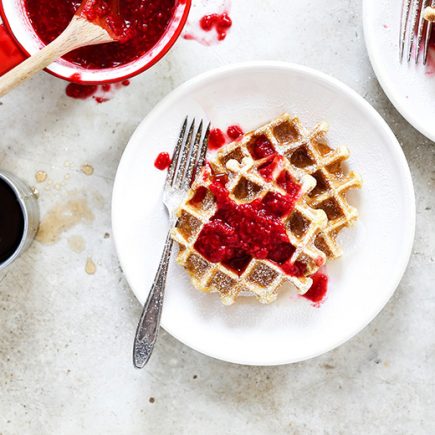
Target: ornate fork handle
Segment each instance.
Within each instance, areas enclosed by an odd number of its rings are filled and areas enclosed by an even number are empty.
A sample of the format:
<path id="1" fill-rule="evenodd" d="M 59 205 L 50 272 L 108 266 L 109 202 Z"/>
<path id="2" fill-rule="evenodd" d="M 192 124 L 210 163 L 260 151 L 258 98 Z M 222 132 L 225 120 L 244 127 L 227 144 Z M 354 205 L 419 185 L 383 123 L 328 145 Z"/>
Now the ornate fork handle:
<path id="1" fill-rule="evenodd" d="M 166 240 L 160 263 L 151 289 L 143 310 L 137 329 L 134 343 L 133 358 L 133 363 L 136 368 L 143 368 L 147 363 L 152 353 L 158 335 L 163 304 L 168 267 L 172 249 L 173 243 L 169 230 Z"/>

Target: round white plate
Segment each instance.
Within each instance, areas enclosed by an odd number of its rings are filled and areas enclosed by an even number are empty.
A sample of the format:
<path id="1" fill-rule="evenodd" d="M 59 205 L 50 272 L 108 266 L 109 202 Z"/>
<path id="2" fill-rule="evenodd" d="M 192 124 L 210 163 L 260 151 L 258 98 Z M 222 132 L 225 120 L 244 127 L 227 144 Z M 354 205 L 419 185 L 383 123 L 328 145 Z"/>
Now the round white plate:
<path id="1" fill-rule="evenodd" d="M 173 261 L 170 267 L 162 325 L 168 332 L 187 345 L 203 353 L 226 361 L 254 365 L 271 365 L 295 362 L 319 355 L 345 342 L 369 323 L 389 300 L 400 280 L 409 258 L 414 235 L 415 209 L 413 189 L 409 169 L 398 142 L 385 122 L 369 104 L 353 91 L 336 80 L 321 73 L 304 67 L 285 63 L 263 62 L 230 66 L 204 74 L 186 83 L 171 93 L 142 122 L 132 137 L 122 157 L 115 180 L 112 209 L 114 237 L 121 264 L 128 281 L 140 302 L 144 303 L 156 272 L 169 222 L 160 198 L 166 173 L 155 169 L 153 162 L 160 151 L 172 152 L 183 120 L 187 114 L 212 121 L 215 127 L 223 128 L 238 122 L 246 132 L 286 112 L 299 116 L 304 124 L 311 127 L 321 120 L 327 120 L 331 126 L 329 137 L 333 146 L 346 144 L 351 151 L 350 166 L 363 176 L 364 188 L 349 195 L 349 201 L 360 210 L 360 222 L 340 236 L 345 256 L 327 265 L 331 288 L 326 300 L 318 309 L 305 299 L 285 293 L 281 294 L 276 303 L 265 306 L 250 298 L 240 298 L 234 306 L 223 306 L 216 294 L 204 294 L 193 288 L 185 271 Z"/>
<path id="2" fill-rule="evenodd" d="M 399 63 L 399 32 L 402 2 L 395 0 L 364 0 L 363 7 L 363 16 L 365 40 L 371 62 L 376 75 L 385 93 L 396 108 L 409 123 L 431 140 L 435 142 L 435 48 L 431 49 L 429 53 L 430 58 L 426 67 L 422 63 L 422 53 L 420 57 L 420 64 L 416 65 L 414 59 L 408 64 L 404 55 L 403 63 Z"/>

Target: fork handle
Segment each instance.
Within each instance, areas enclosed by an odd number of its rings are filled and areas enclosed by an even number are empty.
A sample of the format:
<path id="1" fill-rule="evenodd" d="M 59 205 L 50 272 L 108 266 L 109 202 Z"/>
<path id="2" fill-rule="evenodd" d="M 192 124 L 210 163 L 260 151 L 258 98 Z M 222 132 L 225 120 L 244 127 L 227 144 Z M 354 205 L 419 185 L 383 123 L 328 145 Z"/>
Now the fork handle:
<path id="1" fill-rule="evenodd" d="M 147 363 L 152 354 L 159 330 L 161 316 L 167 275 L 169 262 L 173 245 L 173 241 L 169 230 L 166 240 L 160 263 L 151 289 L 143 309 L 141 317 L 137 327 L 134 343 L 133 354 L 133 363 L 136 368 L 143 368 Z"/>

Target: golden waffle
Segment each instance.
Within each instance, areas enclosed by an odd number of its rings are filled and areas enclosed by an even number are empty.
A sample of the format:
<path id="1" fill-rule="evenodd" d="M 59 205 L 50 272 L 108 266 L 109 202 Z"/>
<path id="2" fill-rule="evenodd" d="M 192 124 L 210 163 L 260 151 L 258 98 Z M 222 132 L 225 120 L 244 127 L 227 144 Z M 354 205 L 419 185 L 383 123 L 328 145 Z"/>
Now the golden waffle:
<path id="1" fill-rule="evenodd" d="M 337 245 L 336 237 L 342 229 L 351 225 L 358 217 L 358 211 L 347 203 L 346 194 L 349 189 L 361 187 L 362 183 L 361 177 L 352 171 L 346 174 L 342 167 L 342 162 L 349 158 L 349 150 L 343 146 L 333 150 L 328 144 L 326 137 L 328 126 L 326 122 L 321 122 L 310 132 L 303 127 L 298 118 L 285 114 L 269 125 L 255 131 L 252 135 L 262 134 L 264 128 L 273 131 L 276 138 L 278 139 L 274 145 L 278 153 L 284 156 L 295 172 L 301 171 L 314 177 L 316 181 L 316 187 L 306 194 L 306 201 L 312 208 L 324 210 L 328 218 L 327 226 L 317 234 L 315 245 L 327 255 L 328 259 L 338 258 L 342 253 L 341 248 Z M 227 150 L 222 150 L 218 157 L 221 163 L 225 162 Z M 237 144 L 231 144 L 231 152 L 236 152 Z"/>
<path id="2" fill-rule="evenodd" d="M 262 172 L 272 160 L 271 155 L 259 158 L 253 147 L 258 145 L 253 142 L 259 137 L 268 141 L 277 151 L 284 146 L 282 133 L 276 120 L 258 130 L 243 136 L 241 140 L 225 146 L 209 163 L 214 173 L 224 174 L 228 176 L 226 187 L 230 194 L 230 198 L 237 204 L 249 203 L 259 198 L 263 198 L 270 192 L 286 194 L 280 179 L 281 174 L 287 174 L 296 182 L 301 185 L 301 195 L 289 216 L 282 218 L 289 239 L 295 250 L 291 257 L 291 263 L 302 263 L 305 267 L 306 275 L 310 275 L 326 262 L 326 254 L 314 245 L 318 235 L 327 224 L 327 218 L 324 210 L 311 208 L 306 202 L 307 195 L 315 186 L 315 179 L 283 157 L 277 158 L 268 180 L 263 177 Z M 220 263 L 213 263 L 204 258 L 194 247 L 197 238 L 204 226 L 217 211 L 214 197 L 210 190 L 210 168 L 204 168 L 193 184 L 185 200 L 178 210 L 178 222 L 172 233 L 173 238 L 179 243 L 180 247 L 177 262 L 185 267 L 190 274 L 195 287 L 206 292 L 218 292 L 224 304 L 232 304 L 239 294 L 254 294 L 261 303 L 270 303 L 276 299 L 279 287 L 285 282 L 291 282 L 300 294 L 304 294 L 310 287 L 313 281 L 307 276 L 297 277 L 288 275 L 276 264 L 271 261 L 252 258 L 246 268 L 240 275 Z M 191 201 L 201 188 L 201 201 Z"/>

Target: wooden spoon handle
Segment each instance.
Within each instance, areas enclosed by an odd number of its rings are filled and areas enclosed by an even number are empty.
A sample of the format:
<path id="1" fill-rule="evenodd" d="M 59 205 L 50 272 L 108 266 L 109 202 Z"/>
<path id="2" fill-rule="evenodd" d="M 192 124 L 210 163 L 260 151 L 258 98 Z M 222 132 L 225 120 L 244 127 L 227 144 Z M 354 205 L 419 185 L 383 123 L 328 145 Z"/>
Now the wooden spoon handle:
<path id="1" fill-rule="evenodd" d="M 71 22 L 61 35 L 49 44 L 1 77 L 0 78 L 0 97 L 4 95 L 39 71 L 45 68 L 58 58 L 75 49 L 84 46 L 112 42 L 113 39 L 106 30 L 99 26 L 94 24 L 79 16 L 74 16 Z"/>

